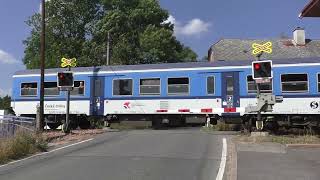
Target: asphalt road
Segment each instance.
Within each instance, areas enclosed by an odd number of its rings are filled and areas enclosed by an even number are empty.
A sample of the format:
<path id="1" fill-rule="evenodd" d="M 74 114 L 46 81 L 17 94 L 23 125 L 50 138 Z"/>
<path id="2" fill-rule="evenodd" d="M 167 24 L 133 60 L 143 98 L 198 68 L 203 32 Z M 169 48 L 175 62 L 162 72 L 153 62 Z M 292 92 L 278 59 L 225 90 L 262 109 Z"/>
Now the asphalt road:
<path id="1" fill-rule="evenodd" d="M 282 148 L 277 145 L 258 145 L 257 147 L 243 148 L 238 152 L 238 180 L 320 180 L 320 159 L 319 155 L 320 149 L 316 148 L 315 149 L 303 148 Z"/>
<path id="2" fill-rule="evenodd" d="M 222 139 L 227 135 L 219 134 L 210 134 L 201 132 L 199 128 L 191 128 L 189 129 L 151 130 L 140 130 L 116 132 L 110 132 L 98 137 L 91 141 L 57 151 L 41 156 L 0 168 L 0 179 L 3 180 L 107 180 L 210 180 L 216 179 L 221 160 L 222 144 Z"/>

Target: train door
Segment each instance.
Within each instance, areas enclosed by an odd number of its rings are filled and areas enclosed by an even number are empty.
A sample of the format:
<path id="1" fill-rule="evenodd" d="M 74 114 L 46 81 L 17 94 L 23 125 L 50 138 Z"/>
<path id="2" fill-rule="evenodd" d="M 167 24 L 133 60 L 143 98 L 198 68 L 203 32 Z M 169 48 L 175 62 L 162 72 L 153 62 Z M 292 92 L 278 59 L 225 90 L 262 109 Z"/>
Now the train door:
<path id="1" fill-rule="evenodd" d="M 227 108 L 230 110 L 227 112 L 236 112 L 236 110 L 235 108 L 240 106 L 239 91 L 239 72 L 225 72 L 223 73 L 222 74 L 222 106 L 223 108 Z"/>
<path id="2" fill-rule="evenodd" d="M 90 115 L 96 116 L 100 116 L 104 115 L 104 88 L 105 78 L 103 77 L 91 77 L 91 92 L 90 97 L 91 95 L 90 102 Z"/>

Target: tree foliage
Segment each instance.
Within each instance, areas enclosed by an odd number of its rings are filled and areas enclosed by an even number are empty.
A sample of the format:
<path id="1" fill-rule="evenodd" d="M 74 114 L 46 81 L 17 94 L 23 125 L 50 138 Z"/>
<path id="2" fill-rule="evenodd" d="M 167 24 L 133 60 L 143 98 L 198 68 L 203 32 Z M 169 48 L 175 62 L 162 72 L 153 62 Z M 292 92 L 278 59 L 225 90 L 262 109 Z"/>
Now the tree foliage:
<path id="1" fill-rule="evenodd" d="M 0 97 L 0 108 L 1 110 L 5 110 L 9 112 L 9 113 L 13 113 L 13 111 L 11 107 L 11 97 L 7 95 L 8 96 Z"/>
<path id="2" fill-rule="evenodd" d="M 80 58 L 80 66 L 81 64 L 81 59 L 86 52 L 85 52 L 87 41 L 93 36 L 94 23 L 97 22 L 100 15 L 100 8 L 98 4 L 99 0 L 53 0 L 46 2 L 46 67 L 58 67 L 60 63 L 60 59 L 63 57 L 76 57 Z M 40 43 L 41 21 L 41 14 L 36 13 L 25 22 L 31 27 L 31 35 L 24 41 L 25 47 L 25 56 L 23 60 L 27 68 L 37 68 L 41 65 L 39 63 Z"/>
<path id="3" fill-rule="evenodd" d="M 184 46 L 177 40 L 173 34 L 173 24 L 169 23 L 164 23 L 168 16 L 168 12 L 161 8 L 157 0 L 51 0 L 46 3 L 46 22 L 47 26 L 46 33 L 46 68 L 59 67 L 61 57 L 78 58 L 78 66 L 83 66 L 104 65 L 106 61 L 108 31 L 111 36 L 111 64 L 130 64 L 191 61 L 196 60 L 196 54 L 189 48 Z M 39 68 L 40 34 L 41 17 L 38 12 L 28 19 L 26 23 L 31 27 L 31 35 L 24 41 L 25 47 L 25 56 L 23 60 L 28 69 Z"/>

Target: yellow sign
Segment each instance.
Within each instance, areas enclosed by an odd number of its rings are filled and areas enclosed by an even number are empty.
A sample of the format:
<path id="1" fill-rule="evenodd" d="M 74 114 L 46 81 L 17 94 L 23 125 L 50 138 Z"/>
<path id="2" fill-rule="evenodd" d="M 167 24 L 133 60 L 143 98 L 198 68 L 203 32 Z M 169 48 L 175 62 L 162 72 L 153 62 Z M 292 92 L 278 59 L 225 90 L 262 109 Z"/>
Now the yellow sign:
<path id="1" fill-rule="evenodd" d="M 61 67 L 64 67 L 62 68 L 67 67 L 75 67 L 76 65 L 76 58 L 69 59 L 65 58 L 62 58 L 61 61 Z"/>
<path id="2" fill-rule="evenodd" d="M 267 42 L 263 44 L 253 43 L 252 46 L 253 49 L 252 52 L 253 55 L 256 55 L 260 53 L 265 52 L 271 54 L 272 52 L 272 42 L 268 41 L 270 42 Z"/>

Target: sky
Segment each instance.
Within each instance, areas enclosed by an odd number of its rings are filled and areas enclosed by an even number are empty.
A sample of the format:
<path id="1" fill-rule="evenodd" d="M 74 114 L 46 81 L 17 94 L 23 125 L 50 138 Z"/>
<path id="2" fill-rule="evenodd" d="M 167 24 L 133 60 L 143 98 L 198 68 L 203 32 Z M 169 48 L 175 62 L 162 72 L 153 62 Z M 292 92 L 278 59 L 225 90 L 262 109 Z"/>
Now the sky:
<path id="1" fill-rule="evenodd" d="M 303 27 L 306 31 L 306 37 L 310 39 L 320 39 L 320 18 L 309 18 L 299 19 L 298 15 L 309 0 L 270 0 L 266 1 L 258 0 L 244 0 L 246 1 L 234 0 L 160 0 L 160 5 L 169 12 L 170 16 L 168 20 L 175 24 L 175 35 L 183 44 L 192 48 L 198 55 L 200 59 L 206 55 L 209 47 L 220 39 L 229 38 L 252 39 L 271 39 L 278 38 L 282 33 L 292 38 L 292 31 L 297 27 Z M 0 75 L 1 79 L 0 84 L 0 95 L 11 94 L 12 76 L 14 72 L 25 68 L 22 62 L 24 54 L 24 46 L 22 42 L 30 35 L 30 29 L 24 22 L 33 14 L 39 11 L 40 0 L 2 0 L 0 3 Z"/>

